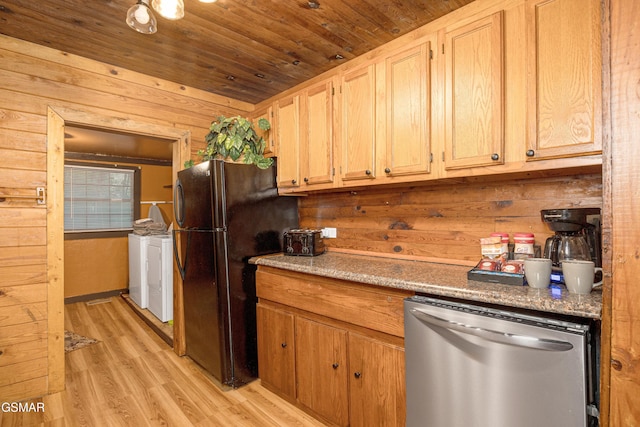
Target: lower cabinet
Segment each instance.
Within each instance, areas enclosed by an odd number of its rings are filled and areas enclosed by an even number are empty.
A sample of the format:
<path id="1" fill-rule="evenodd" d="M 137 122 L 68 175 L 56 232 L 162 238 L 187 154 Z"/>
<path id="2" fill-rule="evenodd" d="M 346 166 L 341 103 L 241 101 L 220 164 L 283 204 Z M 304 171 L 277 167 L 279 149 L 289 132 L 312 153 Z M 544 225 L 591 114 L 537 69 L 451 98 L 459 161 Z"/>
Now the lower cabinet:
<path id="1" fill-rule="evenodd" d="M 281 301 L 273 301 L 261 296 L 260 273 L 257 282 L 259 301 L 257 308 L 259 375 L 264 386 L 318 418 L 333 425 L 346 426 L 405 426 L 405 369 L 403 337 L 364 327 L 358 324 L 358 319 L 349 315 L 349 309 L 337 310 L 336 314 L 316 313 L 313 307 L 305 306 L 304 295 L 297 306 L 295 297 L 303 292 L 310 298 L 309 289 L 323 291 L 322 300 L 353 305 L 358 303 L 358 286 L 367 286 L 354 284 L 341 295 L 336 293 L 333 300 L 330 286 L 324 287 L 321 278 L 294 280 L 289 276 L 282 281 L 280 292 L 271 294 L 266 290 L 267 297 L 277 299 L 279 295 L 287 296 Z M 402 300 L 409 294 L 391 290 L 389 297 L 376 289 L 381 302 L 381 317 L 386 309 L 401 316 Z M 362 311 L 376 312 L 377 307 L 361 306 Z M 277 276 L 269 274 L 266 280 L 273 282 Z M 356 298 L 345 298 L 345 294 Z M 373 296 L 363 295 L 365 299 Z"/>
<path id="2" fill-rule="evenodd" d="M 257 307 L 257 335 L 259 352 L 258 357 L 259 375 L 263 385 L 278 392 L 289 400 L 295 400 L 295 357 L 294 334 L 294 316 L 282 310 L 274 309 L 259 303 Z"/>
<path id="3" fill-rule="evenodd" d="M 349 425 L 348 388 L 347 339 L 347 331 L 297 316 L 295 328 L 296 344 L 296 354 L 297 394 L 298 402 L 324 418 L 336 424 L 344 426 Z"/>
<path id="4" fill-rule="evenodd" d="M 393 345 L 355 333 L 350 333 L 348 342 L 349 348 L 350 387 L 349 405 L 351 410 L 351 426 L 405 426 L 406 401 L 405 386 L 405 366 L 404 347 Z"/>

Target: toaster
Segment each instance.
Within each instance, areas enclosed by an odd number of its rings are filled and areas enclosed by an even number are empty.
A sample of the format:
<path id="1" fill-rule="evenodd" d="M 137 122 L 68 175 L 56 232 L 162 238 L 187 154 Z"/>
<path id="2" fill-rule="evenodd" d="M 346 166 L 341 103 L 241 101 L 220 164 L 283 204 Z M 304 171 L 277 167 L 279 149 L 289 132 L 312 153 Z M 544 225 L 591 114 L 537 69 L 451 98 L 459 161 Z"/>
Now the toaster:
<path id="1" fill-rule="evenodd" d="M 284 241 L 285 255 L 298 256 L 314 256 L 319 255 L 325 252 L 325 247 L 321 230 L 317 229 L 293 229 L 284 233 Z"/>

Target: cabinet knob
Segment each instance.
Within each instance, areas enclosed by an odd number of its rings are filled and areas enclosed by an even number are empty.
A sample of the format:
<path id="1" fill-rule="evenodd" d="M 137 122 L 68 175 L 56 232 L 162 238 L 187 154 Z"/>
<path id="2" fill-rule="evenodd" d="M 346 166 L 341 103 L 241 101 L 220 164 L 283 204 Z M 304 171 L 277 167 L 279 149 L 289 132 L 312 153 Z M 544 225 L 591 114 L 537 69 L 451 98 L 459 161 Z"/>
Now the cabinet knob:
<path id="1" fill-rule="evenodd" d="M 303 179 L 305 183 L 308 183 L 309 182 L 309 178 L 307 177 L 306 177 Z"/>
<path id="2" fill-rule="evenodd" d="M 339 366 L 339 364 L 337 363 L 333 363 L 332 366 L 334 370 L 338 368 Z"/>
<path id="3" fill-rule="evenodd" d="M 365 172 L 366 175 L 371 175 L 372 171 L 371 173 L 371 170 L 367 169 Z"/>
<path id="4" fill-rule="evenodd" d="M 292 179 L 291 182 L 294 186 L 297 182 L 297 180 L 296 179 Z"/>
<path id="5" fill-rule="evenodd" d="M 285 342 L 284 341 L 281 345 L 282 348 L 286 348 L 287 347 L 287 343 Z"/>
<path id="6" fill-rule="evenodd" d="M 391 173 L 391 169 L 387 167 L 388 168 L 384 168 L 386 169 L 384 170 L 386 174 L 387 174 Z"/>
<path id="7" fill-rule="evenodd" d="M 494 152 L 491 156 L 491 159 L 494 161 L 496 161 L 500 159 L 500 158 L 499 154 L 495 153 Z"/>
<path id="8" fill-rule="evenodd" d="M 355 372 L 354 375 L 355 378 L 358 379 L 361 377 L 361 373 L 359 372 Z"/>
<path id="9" fill-rule="evenodd" d="M 535 155 L 535 151 L 531 149 L 530 149 L 526 151 L 526 156 L 529 157 L 534 157 Z"/>

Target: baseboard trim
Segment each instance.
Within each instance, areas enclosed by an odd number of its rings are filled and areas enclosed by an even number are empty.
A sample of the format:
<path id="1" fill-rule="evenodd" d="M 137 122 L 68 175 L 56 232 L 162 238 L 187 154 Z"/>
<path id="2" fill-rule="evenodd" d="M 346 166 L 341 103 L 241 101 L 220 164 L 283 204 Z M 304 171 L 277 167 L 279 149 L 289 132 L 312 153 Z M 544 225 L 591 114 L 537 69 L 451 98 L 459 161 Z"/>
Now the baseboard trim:
<path id="1" fill-rule="evenodd" d="M 70 297 L 64 299 L 64 304 L 70 304 L 80 302 L 84 302 L 93 300 L 98 299 L 121 295 L 123 293 L 128 293 L 128 288 L 123 288 L 125 289 L 121 289 L 90 294 Z"/>
<path id="2" fill-rule="evenodd" d="M 131 299 L 127 293 L 122 293 L 121 297 L 125 302 L 140 319 L 148 326 L 164 341 L 173 349 L 173 337 L 169 335 L 159 327 L 156 323 L 160 321 L 156 318 L 152 319 L 144 314 L 142 313 L 143 309 L 140 309 Z M 146 309 L 144 311 L 150 314 Z"/>

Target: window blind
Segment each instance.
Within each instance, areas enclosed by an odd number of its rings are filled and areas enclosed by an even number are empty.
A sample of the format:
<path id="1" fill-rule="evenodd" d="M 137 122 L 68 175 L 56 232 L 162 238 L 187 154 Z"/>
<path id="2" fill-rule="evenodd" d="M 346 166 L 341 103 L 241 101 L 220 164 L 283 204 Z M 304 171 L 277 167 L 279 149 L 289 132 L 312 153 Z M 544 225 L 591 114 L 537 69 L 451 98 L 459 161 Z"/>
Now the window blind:
<path id="1" fill-rule="evenodd" d="M 131 229 L 134 218 L 134 170 L 72 165 L 65 165 L 64 184 L 64 222 L 65 232 L 102 231 L 118 231 Z"/>

